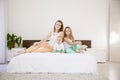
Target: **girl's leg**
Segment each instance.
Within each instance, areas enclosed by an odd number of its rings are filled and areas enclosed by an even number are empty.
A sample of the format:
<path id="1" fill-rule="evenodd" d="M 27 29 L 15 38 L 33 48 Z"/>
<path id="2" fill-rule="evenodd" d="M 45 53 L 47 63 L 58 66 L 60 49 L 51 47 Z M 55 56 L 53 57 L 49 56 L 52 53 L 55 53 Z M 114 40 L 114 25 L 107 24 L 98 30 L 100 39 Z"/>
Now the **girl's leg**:
<path id="1" fill-rule="evenodd" d="M 38 48 L 39 48 L 39 45 L 34 46 L 36 45 L 34 45 L 30 47 L 25 50 L 25 53 L 29 53 L 33 51 Z"/>
<path id="2" fill-rule="evenodd" d="M 76 44 L 82 45 L 82 42 L 80 41 L 76 41 Z"/>
<path id="3" fill-rule="evenodd" d="M 45 42 L 41 42 L 41 43 L 37 45 L 33 45 L 28 48 L 27 49 L 23 51 L 19 51 L 17 55 L 14 56 L 17 56 L 21 54 L 29 53 L 34 52 L 48 52 L 52 51 L 52 47 L 48 44 L 50 43 Z"/>
<path id="4" fill-rule="evenodd" d="M 33 45 L 26 49 L 22 51 L 18 51 L 19 54 L 18 55 L 26 53 L 29 53 L 33 51 L 39 47 L 39 45 L 34 45 L 33 43 Z"/>
<path id="5" fill-rule="evenodd" d="M 28 48 L 22 51 L 18 51 L 16 55 L 14 55 L 14 57 L 19 55 L 22 54 L 29 53 L 33 51 L 38 48 L 39 48 L 39 45 L 35 45 L 37 46 L 33 45 Z"/>
<path id="6" fill-rule="evenodd" d="M 48 42 L 44 42 L 39 46 L 40 47 L 36 49 L 32 52 L 51 52 L 52 50 L 52 48 Z"/>
<path id="7" fill-rule="evenodd" d="M 45 45 L 46 42 L 40 42 L 39 44 L 35 45 L 34 44 L 25 50 L 24 53 L 28 53 L 32 52 L 40 47 Z"/>

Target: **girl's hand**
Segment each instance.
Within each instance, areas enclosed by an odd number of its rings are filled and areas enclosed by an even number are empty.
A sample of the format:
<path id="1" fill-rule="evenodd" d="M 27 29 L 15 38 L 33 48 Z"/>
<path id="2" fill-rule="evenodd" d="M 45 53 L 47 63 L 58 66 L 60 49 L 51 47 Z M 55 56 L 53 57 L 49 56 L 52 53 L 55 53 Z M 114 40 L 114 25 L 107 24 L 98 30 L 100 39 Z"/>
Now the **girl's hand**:
<path id="1" fill-rule="evenodd" d="M 74 43 L 82 45 L 82 42 L 81 41 L 77 41 Z"/>

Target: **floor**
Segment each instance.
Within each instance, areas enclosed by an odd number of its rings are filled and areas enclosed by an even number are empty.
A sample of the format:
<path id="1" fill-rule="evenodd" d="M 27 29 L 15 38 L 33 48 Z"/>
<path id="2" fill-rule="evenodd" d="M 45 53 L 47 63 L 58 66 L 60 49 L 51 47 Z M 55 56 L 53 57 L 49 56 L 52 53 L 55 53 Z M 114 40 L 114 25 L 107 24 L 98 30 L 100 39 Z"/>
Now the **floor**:
<path id="1" fill-rule="evenodd" d="M 5 72 L 7 67 L 7 64 L 0 64 L 0 72 Z"/>
<path id="2" fill-rule="evenodd" d="M 110 80 L 120 80 L 120 63 L 117 63 L 113 62 L 115 63 L 111 62 L 107 62 L 105 63 L 98 63 L 98 73 L 109 77 Z M 0 64 L 0 72 L 5 72 L 7 67 L 7 64 Z"/>
<path id="3" fill-rule="evenodd" d="M 105 63 L 98 63 L 98 73 L 102 74 L 109 77 L 110 80 L 120 80 L 120 63 L 116 62 L 107 62 Z"/>

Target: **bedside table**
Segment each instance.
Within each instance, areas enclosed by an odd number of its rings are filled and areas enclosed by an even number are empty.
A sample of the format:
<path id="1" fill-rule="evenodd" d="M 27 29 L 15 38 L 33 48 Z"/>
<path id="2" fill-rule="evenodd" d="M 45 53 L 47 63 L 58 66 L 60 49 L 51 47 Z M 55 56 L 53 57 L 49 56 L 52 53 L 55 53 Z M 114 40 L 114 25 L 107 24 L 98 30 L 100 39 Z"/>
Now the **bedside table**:
<path id="1" fill-rule="evenodd" d="M 105 49 L 97 48 L 89 48 L 91 49 L 87 49 L 88 53 L 94 56 L 95 56 L 95 57 L 98 63 L 99 62 L 106 62 L 107 58 L 106 56 L 107 56 L 106 50 Z"/>
<path id="2" fill-rule="evenodd" d="M 19 54 L 16 52 L 21 51 L 22 51 L 26 49 L 27 48 L 13 48 L 10 50 L 8 50 L 7 55 L 7 61 L 9 61 L 15 56 L 13 55 Z"/>

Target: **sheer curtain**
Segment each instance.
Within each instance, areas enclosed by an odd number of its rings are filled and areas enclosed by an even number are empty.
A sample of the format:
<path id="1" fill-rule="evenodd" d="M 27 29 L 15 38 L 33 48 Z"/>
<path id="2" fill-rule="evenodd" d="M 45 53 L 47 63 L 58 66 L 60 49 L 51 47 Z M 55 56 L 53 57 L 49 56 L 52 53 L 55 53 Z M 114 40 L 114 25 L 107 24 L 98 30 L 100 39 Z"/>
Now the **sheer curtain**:
<path id="1" fill-rule="evenodd" d="M 4 12 L 5 10 L 4 11 L 5 7 L 4 3 L 5 5 L 5 0 L 0 0 L 0 63 L 4 63 L 5 61 L 5 14 Z"/>

